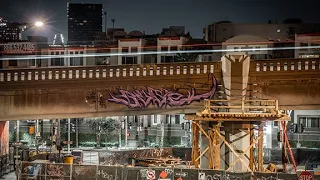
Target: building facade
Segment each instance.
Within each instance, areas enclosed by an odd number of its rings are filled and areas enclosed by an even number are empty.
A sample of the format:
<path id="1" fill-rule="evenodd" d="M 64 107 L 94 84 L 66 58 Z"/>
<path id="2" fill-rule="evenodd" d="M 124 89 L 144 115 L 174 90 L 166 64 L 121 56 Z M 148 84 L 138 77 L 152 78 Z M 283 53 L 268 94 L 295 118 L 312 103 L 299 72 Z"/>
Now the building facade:
<path id="1" fill-rule="evenodd" d="M 68 3 L 68 44 L 72 44 L 89 45 L 94 43 L 96 34 L 100 32 L 102 32 L 102 28 L 103 10 L 102 4 L 96 4 L 72 3 Z"/>
<path id="2" fill-rule="evenodd" d="M 320 56 L 320 47 L 319 49 L 320 43 L 320 33 L 315 33 L 313 34 L 296 34 L 295 37 L 295 46 L 298 47 L 302 47 L 305 49 L 295 49 L 295 58 L 319 58 Z"/>
<path id="3" fill-rule="evenodd" d="M 274 46 L 273 42 L 268 42 L 268 40 L 264 38 L 258 36 L 246 35 L 240 35 L 229 39 L 222 43 L 222 49 L 226 50 L 228 50 L 222 53 L 223 55 L 228 54 L 232 54 L 241 52 L 251 57 L 249 58 L 253 60 L 262 59 L 268 59 L 272 58 L 273 51 L 267 49 L 271 48 L 270 49 Z"/>
<path id="4" fill-rule="evenodd" d="M 21 41 L 22 39 L 22 33 L 25 29 L 29 28 L 29 25 L 27 23 L 15 22 L 11 22 L 4 19 L 0 17 L 0 42 L 14 42 Z"/>
<path id="5" fill-rule="evenodd" d="M 249 35 L 258 36 L 266 39 L 270 41 L 287 41 L 294 40 L 295 34 L 308 33 L 320 32 L 320 24 L 306 23 L 295 24 L 281 23 L 264 23 L 259 24 L 255 23 L 235 23 L 227 21 L 220 21 L 222 22 L 217 22 L 207 26 L 203 30 L 203 36 L 206 41 L 211 42 L 223 42 L 233 37 L 241 35 Z"/>
<path id="6" fill-rule="evenodd" d="M 118 65 L 131 64 L 140 64 L 144 63 L 144 55 L 140 53 L 144 50 L 143 47 L 145 46 L 146 42 L 144 39 L 140 38 L 124 38 L 118 40 L 118 53 L 123 55 L 119 55 L 118 58 Z"/>

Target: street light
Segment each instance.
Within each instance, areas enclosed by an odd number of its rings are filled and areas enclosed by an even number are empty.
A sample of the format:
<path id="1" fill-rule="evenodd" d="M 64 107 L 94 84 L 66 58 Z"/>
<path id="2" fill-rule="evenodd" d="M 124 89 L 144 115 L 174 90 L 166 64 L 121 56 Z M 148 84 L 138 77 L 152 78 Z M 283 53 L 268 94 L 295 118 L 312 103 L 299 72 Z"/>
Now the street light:
<path id="1" fill-rule="evenodd" d="M 38 22 L 35 22 L 35 26 L 38 27 L 40 27 L 44 25 L 44 23 L 40 21 L 36 21 Z"/>

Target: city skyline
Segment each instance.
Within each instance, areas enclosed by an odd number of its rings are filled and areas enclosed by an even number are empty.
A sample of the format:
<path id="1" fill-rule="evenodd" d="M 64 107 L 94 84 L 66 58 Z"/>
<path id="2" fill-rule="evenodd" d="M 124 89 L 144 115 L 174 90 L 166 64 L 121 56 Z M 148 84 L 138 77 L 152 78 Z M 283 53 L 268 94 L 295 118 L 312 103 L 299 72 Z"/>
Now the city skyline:
<path id="1" fill-rule="evenodd" d="M 104 11 L 108 11 L 108 27 L 111 28 L 111 18 L 116 19 L 115 26 L 124 28 L 128 32 L 134 30 L 144 31 L 148 34 L 152 34 L 161 32 L 162 28 L 168 27 L 172 25 L 180 25 L 186 27 L 186 32 L 190 32 L 193 37 L 202 38 L 202 29 L 207 25 L 217 21 L 229 20 L 233 22 L 256 23 L 267 23 L 269 20 L 280 23 L 287 18 L 300 18 L 305 22 L 318 22 L 316 15 L 316 2 L 309 0 L 305 1 L 302 7 L 299 1 L 270 1 L 264 0 L 254 3 L 248 0 L 238 1 L 230 1 L 226 2 L 218 0 L 214 1 L 205 0 L 200 3 L 195 1 L 188 0 L 183 2 L 179 1 L 170 1 L 166 0 L 159 2 L 149 3 L 144 0 L 125 2 L 110 2 L 98 0 L 92 0 L 82 1 L 74 0 L 69 3 L 77 3 L 81 2 L 88 3 L 103 3 Z M 27 1 L 17 0 L 13 2 L 8 0 L 2 0 L 0 3 L 0 12 L 2 12 L 0 16 L 6 19 L 14 21 L 32 21 L 41 20 L 46 21 L 47 25 L 43 28 L 32 32 L 28 31 L 27 34 L 39 34 L 48 37 L 51 42 L 55 33 L 63 33 L 67 39 L 67 1 L 54 2 L 48 1 Z"/>

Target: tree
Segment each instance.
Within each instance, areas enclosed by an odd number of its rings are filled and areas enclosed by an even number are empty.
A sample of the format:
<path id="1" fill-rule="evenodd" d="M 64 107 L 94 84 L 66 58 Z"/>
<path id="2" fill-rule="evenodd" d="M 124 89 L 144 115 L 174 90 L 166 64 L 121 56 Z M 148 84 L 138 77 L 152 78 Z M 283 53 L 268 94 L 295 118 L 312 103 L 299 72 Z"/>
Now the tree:
<path id="1" fill-rule="evenodd" d="M 184 52 L 185 53 L 177 53 L 177 55 L 173 57 L 173 62 L 195 62 L 199 56 L 201 54 L 198 52 L 192 52 L 188 53 Z M 195 46 L 189 46 L 184 49 L 184 51 L 193 51 L 200 50 L 200 48 Z"/>
<path id="2" fill-rule="evenodd" d="M 101 147 L 101 134 L 104 133 L 105 135 L 105 139 L 106 143 L 109 137 L 109 140 L 115 137 L 119 132 L 121 125 L 119 120 L 111 118 L 106 118 L 102 117 L 104 118 L 86 118 L 84 119 L 84 123 L 91 127 L 96 133 L 97 137 L 97 147 Z"/>

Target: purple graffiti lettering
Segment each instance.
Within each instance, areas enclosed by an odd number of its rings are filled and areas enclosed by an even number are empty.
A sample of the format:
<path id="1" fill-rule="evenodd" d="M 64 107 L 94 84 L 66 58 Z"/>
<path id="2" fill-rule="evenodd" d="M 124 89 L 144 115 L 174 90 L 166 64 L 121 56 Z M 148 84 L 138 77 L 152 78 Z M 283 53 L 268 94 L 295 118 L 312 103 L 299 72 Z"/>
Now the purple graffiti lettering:
<path id="1" fill-rule="evenodd" d="M 210 91 L 202 94 L 196 94 L 196 88 L 187 89 L 188 95 L 184 95 L 175 90 L 159 89 L 155 89 L 151 87 L 146 87 L 146 89 L 136 90 L 132 92 L 120 89 L 117 94 L 110 93 L 110 97 L 108 101 L 117 103 L 125 105 L 130 108 L 146 108 L 151 104 L 160 108 L 164 106 L 179 106 L 188 105 L 195 101 L 199 101 L 205 99 L 210 99 L 214 94 L 216 90 L 216 80 L 213 76 L 212 81 L 212 85 Z"/>

